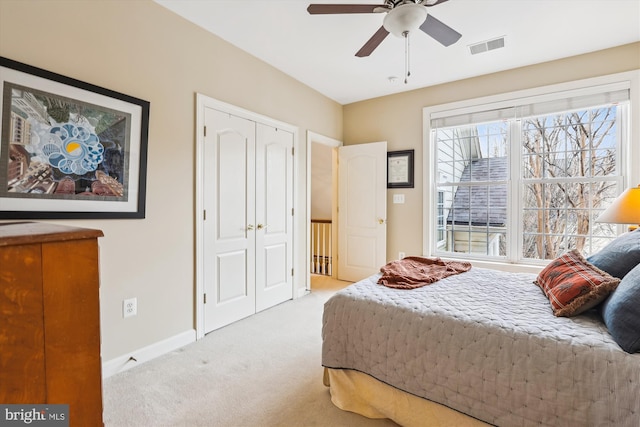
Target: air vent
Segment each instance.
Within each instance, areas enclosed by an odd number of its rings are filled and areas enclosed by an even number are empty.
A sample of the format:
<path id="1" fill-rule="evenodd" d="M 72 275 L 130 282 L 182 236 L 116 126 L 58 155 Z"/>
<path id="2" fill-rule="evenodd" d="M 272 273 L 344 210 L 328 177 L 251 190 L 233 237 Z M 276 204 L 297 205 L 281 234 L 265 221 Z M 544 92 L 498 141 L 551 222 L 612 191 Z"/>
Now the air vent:
<path id="1" fill-rule="evenodd" d="M 501 35 L 501 37 L 479 43 L 471 45 L 469 45 L 470 53 L 473 55 L 488 51 L 497 49 L 505 47 L 505 37 Z"/>

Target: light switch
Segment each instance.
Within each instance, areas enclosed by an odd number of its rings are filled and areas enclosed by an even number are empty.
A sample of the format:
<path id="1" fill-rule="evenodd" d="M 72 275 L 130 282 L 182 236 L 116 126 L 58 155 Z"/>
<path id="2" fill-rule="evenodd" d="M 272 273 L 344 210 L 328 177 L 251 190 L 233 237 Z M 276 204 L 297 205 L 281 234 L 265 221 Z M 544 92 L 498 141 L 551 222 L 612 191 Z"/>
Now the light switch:
<path id="1" fill-rule="evenodd" d="M 393 203 L 396 204 L 404 204 L 405 202 L 405 195 L 403 194 L 394 194 L 393 197 Z"/>

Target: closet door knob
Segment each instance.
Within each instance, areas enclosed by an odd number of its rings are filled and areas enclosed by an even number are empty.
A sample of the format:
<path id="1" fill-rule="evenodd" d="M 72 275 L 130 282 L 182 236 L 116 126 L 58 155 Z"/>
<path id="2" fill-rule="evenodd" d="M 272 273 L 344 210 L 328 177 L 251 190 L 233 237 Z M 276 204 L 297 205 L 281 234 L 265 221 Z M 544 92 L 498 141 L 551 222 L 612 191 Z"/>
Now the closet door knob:
<path id="1" fill-rule="evenodd" d="M 260 230 L 264 228 L 265 230 L 268 226 L 269 225 L 258 224 L 257 227 L 258 230 Z"/>
<path id="2" fill-rule="evenodd" d="M 250 223 L 247 227 L 247 231 L 248 230 L 250 231 L 254 229 L 254 226 L 251 224 Z"/>

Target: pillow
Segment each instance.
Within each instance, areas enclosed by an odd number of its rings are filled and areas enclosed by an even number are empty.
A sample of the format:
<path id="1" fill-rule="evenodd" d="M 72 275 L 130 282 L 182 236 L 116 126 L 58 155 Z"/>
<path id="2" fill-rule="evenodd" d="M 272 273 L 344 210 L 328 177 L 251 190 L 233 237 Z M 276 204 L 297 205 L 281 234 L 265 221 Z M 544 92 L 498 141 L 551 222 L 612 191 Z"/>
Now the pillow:
<path id="1" fill-rule="evenodd" d="M 587 258 L 589 262 L 612 275 L 621 279 L 631 270 L 640 263 L 640 228 L 632 232 L 628 232 L 621 235 L 606 246 L 600 251 Z"/>
<path id="2" fill-rule="evenodd" d="M 615 341 L 619 344 L 621 348 L 627 352 L 632 353 L 640 352 L 640 264 L 629 272 L 620 283 L 618 287 L 605 302 L 602 307 L 602 314 L 604 322 Z"/>
<path id="3" fill-rule="evenodd" d="M 581 313 L 593 307 L 602 301 L 618 286 L 620 279 L 616 278 L 587 262 L 578 251 L 574 249 L 557 258 L 548 264 L 539 274 L 535 282 L 543 291 L 549 300 L 553 311 L 556 316 L 570 317 Z"/>

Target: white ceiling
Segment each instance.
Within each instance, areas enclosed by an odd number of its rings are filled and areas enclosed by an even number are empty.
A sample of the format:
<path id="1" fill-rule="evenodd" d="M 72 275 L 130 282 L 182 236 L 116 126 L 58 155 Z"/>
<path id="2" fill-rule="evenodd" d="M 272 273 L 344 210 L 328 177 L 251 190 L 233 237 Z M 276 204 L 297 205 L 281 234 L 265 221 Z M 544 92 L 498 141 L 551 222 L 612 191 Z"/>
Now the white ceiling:
<path id="1" fill-rule="evenodd" d="M 421 31 L 410 38 L 411 76 L 408 84 L 402 83 L 404 72 L 404 40 L 389 35 L 369 58 L 358 58 L 354 55 L 382 24 L 384 14 L 309 15 L 306 10 L 309 3 L 344 3 L 383 4 L 384 0 L 153 0 L 336 101 L 343 104 L 533 64 L 640 41 L 640 0 L 451 0 L 427 9 L 430 14 L 462 34 L 462 38 L 454 45 L 446 48 Z M 506 35 L 505 48 L 474 55 L 470 55 L 468 45 L 496 38 Z M 394 85 L 388 81 L 391 76 L 400 77 L 400 82 Z"/>

